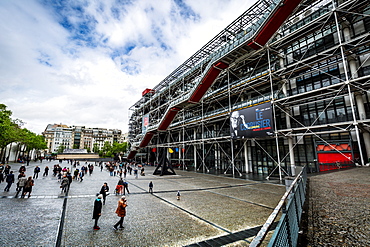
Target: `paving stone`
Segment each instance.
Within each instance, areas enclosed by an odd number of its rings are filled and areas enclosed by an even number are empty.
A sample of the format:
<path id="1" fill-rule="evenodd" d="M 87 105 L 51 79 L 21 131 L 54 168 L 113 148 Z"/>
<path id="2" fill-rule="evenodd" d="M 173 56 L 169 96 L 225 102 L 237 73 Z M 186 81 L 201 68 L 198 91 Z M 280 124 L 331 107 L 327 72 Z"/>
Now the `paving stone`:
<path id="1" fill-rule="evenodd" d="M 0 246 L 55 246 L 59 235 L 61 246 L 184 246 L 209 241 L 209 243 L 222 236 L 222 240 L 227 244 L 240 239 L 236 236 L 226 236 L 233 232 L 237 232 L 262 225 L 285 191 L 285 187 L 278 182 L 270 181 L 255 181 L 247 179 L 235 179 L 227 177 L 176 170 L 177 175 L 161 176 L 153 176 L 154 167 L 146 167 L 146 176 L 139 176 L 137 180 L 133 175 L 127 175 L 130 193 L 126 195 L 128 201 L 127 214 L 124 223 L 125 229 L 115 231 L 112 227 L 119 219 L 114 213 L 120 196 L 114 195 L 114 190 L 119 178 L 111 175 L 105 170 L 101 171 L 96 167 L 91 176 L 85 175 L 83 182 L 73 180 L 68 195 L 61 193 L 60 182 L 49 173 L 49 176 L 36 179 L 31 198 L 24 199 L 14 198 L 15 192 L 15 184 L 8 193 L 1 190 L 6 183 L 0 185 L 1 228 L 0 241 Z M 104 182 L 108 183 L 110 190 L 99 221 L 100 230 L 94 232 L 92 216 L 93 203 Z M 38 164 L 41 168 L 41 175 L 46 164 L 51 168 L 59 162 L 32 162 L 27 167 L 26 176 L 33 175 L 33 168 Z M 12 169 L 17 177 L 20 164 L 11 163 Z M 154 184 L 154 194 L 148 194 L 148 185 L 151 180 Z M 66 202 L 64 222 L 61 223 L 64 200 Z M 178 189 L 181 193 L 181 200 L 175 199 Z M 64 161 L 61 166 L 70 167 L 73 173 L 74 169 Z M 244 240 L 238 243 L 247 244 Z"/>

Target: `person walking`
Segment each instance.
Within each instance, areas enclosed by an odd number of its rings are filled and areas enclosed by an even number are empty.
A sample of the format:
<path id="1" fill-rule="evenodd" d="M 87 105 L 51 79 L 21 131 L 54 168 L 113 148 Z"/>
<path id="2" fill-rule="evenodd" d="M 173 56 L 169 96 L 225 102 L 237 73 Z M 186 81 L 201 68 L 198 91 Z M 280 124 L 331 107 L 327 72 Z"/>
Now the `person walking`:
<path id="1" fill-rule="evenodd" d="M 17 192 L 15 196 L 16 197 L 18 197 L 19 193 L 22 191 L 21 195 L 22 193 L 23 195 L 23 191 L 25 184 L 26 186 L 27 179 L 25 174 L 23 173 L 22 172 L 22 177 L 21 175 L 18 179 L 18 185 Z"/>
<path id="2" fill-rule="evenodd" d="M 68 191 L 67 189 L 69 184 L 69 180 L 66 175 L 63 175 L 63 176 L 62 180 L 61 185 L 60 187 L 62 188 L 61 192 L 64 193 L 62 192 L 66 193 Z"/>
<path id="3" fill-rule="evenodd" d="M 69 182 L 67 187 L 67 191 L 69 191 L 70 187 L 71 184 L 73 180 L 72 176 L 70 172 L 67 172 L 66 178 L 67 177 Z"/>
<path id="4" fill-rule="evenodd" d="M 26 168 L 23 164 L 19 169 L 19 173 L 23 173 L 26 172 Z"/>
<path id="5" fill-rule="evenodd" d="M 123 195 L 125 195 L 125 192 L 126 190 L 129 195 L 130 193 L 128 187 L 128 182 L 126 181 L 124 181 L 123 186 Z"/>
<path id="6" fill-rule="evenodd" d="M 98 225 L 98 221 L 101 215 L 102 207 L 102 201 L 103 195 L 101 194 L 100 193 L 94 202 L 93 215 L 92 219 L 96 220 L 95 221 L 93 229 L 95 230 L 99 230 L 101 228 Z"/>
<path id="7" fill-rule="evenodd" d="M 116 189 L 116 195 L 122 195 L 123 193 L 124 182 L 122 178 L 120 178 L 117 184 Z"/>
<path id="8" fill-rule="evenodd" d="M 37 165 L 34 169 L 34 172 L 33 179 L 37 179 L 38 177 L 38 175 L 40 171 L 40 167 L 38 166 Z"/>
<path id="9" fill-rule="evenodd" d="M 10 171 L 9 175 L 8 173 L 5 180 L 7 183 L 6 188 L 5 186 L 4 191 L 9 192 L 9 190 L 14 182 L 15 181 L 15 177 L 14 176 L 13 171 Z"/>
<path id="10" fill-rule="evenodd" d="M 149 193 L 153 193 L 153 185 L 152 181 L 150 181 L 149 186 Z"/>
<path id="11" fill-rule="evenodd" d="M 83 181 L 84 173 L 82 170 L 79 172 L 79 177 L 81 183 Z"/>
<path id="12" fill-rule="evenodd" d="M 28 199 L 31 196 L 32 188 L 34 185 L 34 179 L 33 181 L 32 176 L 29 176 L 25 185 L 23 189 L 22 197 L 23 199 L 28 192 Z"/>
<path id="13" fill-rule="evenodd" d="M 7 164 L 4 169 L 4 174 L 6 175 L 10 174 L 10 172 L 11 166 L 10 166 Z"/>
<path id="14" fill-rule="evenodd" d="M 126 212 L 127 202 L 125 196 L 122 196 L 118 202 L 118 204 L 117 208 L 115 212 L 120 219 L 113 227 L 116 230 L 118 230 L 118 225 L 120 228 L 124 228 L 123 225 L 124 217 L 126 216 Z"/>
<path id="15" fill-rule="evenodd" d="M 106 198 L 107 194 L 108 191 L 109 193 L 109 187 L 106 182 L 105 182 L 101 188 L 100 192 L 99 192 L 103 197 L 103 205 L 105 205 Z"/>
<path id="16" fill-rule="evenodd" d="M 73 179 L 78 180 L 79 170 L 77 167 L 74 172 Z"/>
<path id="17" fill-rule="evenodd" d="M 48 176 L 49 168 L 47 165 L 44 169 L 43 177 L 44 176 Z"/>

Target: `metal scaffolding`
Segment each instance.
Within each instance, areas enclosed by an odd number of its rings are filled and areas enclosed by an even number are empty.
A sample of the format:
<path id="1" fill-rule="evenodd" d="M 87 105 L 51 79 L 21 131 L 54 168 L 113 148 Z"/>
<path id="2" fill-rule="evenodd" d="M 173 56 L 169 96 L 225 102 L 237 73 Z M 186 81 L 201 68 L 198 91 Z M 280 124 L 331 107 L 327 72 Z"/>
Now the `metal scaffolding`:
<path id="1" fill-rule="evenodd" d="M 295 175 L 295 165 L 308 165 L 312 171 L 336 168 L 340 165 L 365 165 L 370 155 L 370 58 L 370 4 L 360 0 L 336 1 L 263 0 L 259 1 L 223 30 L 155 87 L 144 94 L 142 98 L 130 108 L 132 112 L 129 125 L 129 137 L 131 148 L 129 158 L 134 158 L 136 152 L 146 152 L 148 162 L 159 161 L 155 149 L 162 147 L 176 149 L 167 156 L 172 162 L 179 163 L 183 169 L 241 176 L 249 173 L 260 174 L 268 178 Z M 232 138 L 230 134 L 230 116 L 232 112 L 257 106 L 268 102 L 272 104 L 274 136 L 266 138 Z M 328 154 L 338 160 L 329 161 Z"/>

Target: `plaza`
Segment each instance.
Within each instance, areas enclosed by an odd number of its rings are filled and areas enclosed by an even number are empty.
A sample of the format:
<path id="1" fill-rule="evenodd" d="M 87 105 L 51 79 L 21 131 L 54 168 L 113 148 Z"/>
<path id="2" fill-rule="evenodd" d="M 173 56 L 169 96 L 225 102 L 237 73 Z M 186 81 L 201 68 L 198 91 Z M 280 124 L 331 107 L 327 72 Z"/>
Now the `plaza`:
<path id="1" fill-rule="evenodd" d="M 124 222 L 125 229 L 116 231 L 112 227 L 119 219 L 115 213 L 119 196 L 113 195 L 119 176 L 110 176 L 109 172 L 96 166 L 91 176 L 86 174 L 82 182 L 73 180 L 67 197 L 60 189 L 58 180 L 50 171 L 48 177 L 42 177 L 42 173 L 45 166 L 51 167 L 59 161 L 31 162 L 26 171 L 27 176 L 33 175 L 33 170 L 36 165 L 40 166 L 42 171 L 37 179 L 30 198 L 15 198 L 15 183 L 9 192 L 0 191 L 0 202 L 2 213 L 2 219 L 0 241 L 0 246 L 182 246 L 191 245 L 214 239 L 219 241 L 218 247 L 222 244 L 236 244 L 240 246 L 247 246 L 251 238 L 235 241 L 242 236 L 234 234 L 239 232 L 249 234 L 248 230 L 263 225 L 265 221 L 285 192 L 285 186 L 275 181 L 261 181 L 245 179 L 235 179 L 228 177 L 183 171 L 176 168 L 176 175 L 157 176 L 153 175 L 154 167 L 145 166 L 146 176 L 140 176 L 136 179 L 134 175 L 127 175 L 126 180 L 129 184 L 130 194 L 126 194 L 128 202 L 127 213 Z M 92 217 L 93 203 L 104 182 L 108 183 L 110 190 L 99 221 L 100 231 L 94 231 Z M 154 185 L 154 194 L 148 193 L 148 185 L 151 180 Z M 18 171 L 21 164 L 10 163 L 11 170 Z M 65 160 L 60 167 L 72 167 Z M 181 194 L 181 200 L 175 198 L 178 190 Z M 6 187 L 3 182 L 1 188 Z M 81 162 L 80 168 L 85 162 Z M 254 229 L 252 236 L 256 233 Z"/>

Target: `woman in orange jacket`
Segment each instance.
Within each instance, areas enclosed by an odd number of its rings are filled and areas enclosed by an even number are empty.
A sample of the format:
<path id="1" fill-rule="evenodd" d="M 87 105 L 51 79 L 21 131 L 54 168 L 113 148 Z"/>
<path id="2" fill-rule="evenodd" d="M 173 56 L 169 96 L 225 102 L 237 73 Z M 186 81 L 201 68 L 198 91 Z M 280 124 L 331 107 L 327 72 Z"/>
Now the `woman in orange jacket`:
<path id="1" fill-rule="evenodd" d="M 118 202 L 118 204 L 117 208 L 115 212 L 120 218 L 120 220 L 113 226 L 115 230 L 118 230 L 118 226 L 119 224 L 120 228 L 124 228 L 123 226 L 123 222 L 125 215 L 126 217 L 126 212 L 127 202 L 125 196 L 122 196 Z"/>

